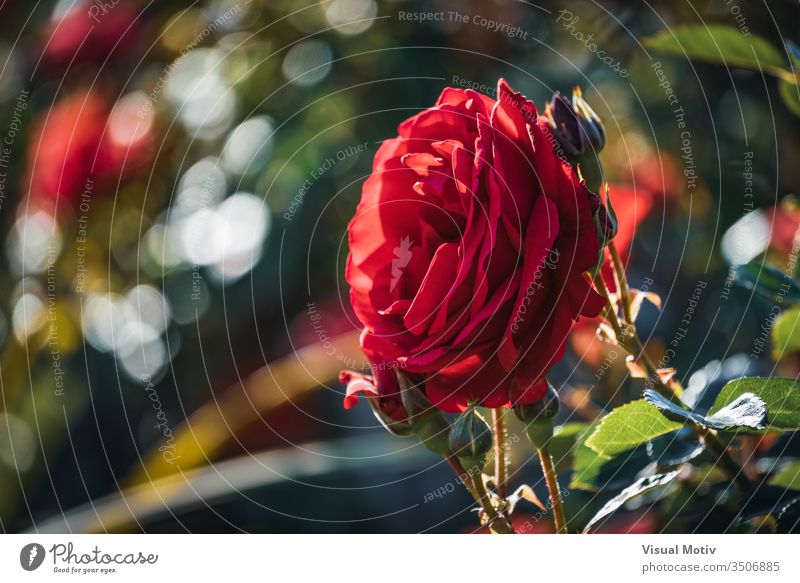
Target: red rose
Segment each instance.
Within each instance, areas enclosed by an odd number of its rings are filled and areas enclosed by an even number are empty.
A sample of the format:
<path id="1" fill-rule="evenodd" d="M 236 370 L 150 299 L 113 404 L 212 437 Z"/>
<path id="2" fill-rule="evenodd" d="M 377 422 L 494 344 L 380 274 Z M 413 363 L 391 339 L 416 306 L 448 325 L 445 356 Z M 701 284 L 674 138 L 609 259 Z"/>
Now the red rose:
<path id="1" fill-rule="evenodd" d="M 555 154 L 549 126 L 539 118 L 534 104 L 500 79 L 496 100 L 471 90 L 446 88 L 434 106 L 401 123 L 398 137 L 384 142 L 375 156 L 372 173 L 363 186 L 361 201 L 349 226 L 349 254 L 346 271 L 353 307 L 364 327 L 360 343 L 376 372 L 377 390 L 384 402 L 398 396 L 396 375 L 377 374 L 396 367 L 415 379 L 424 379 L 424 389 L 431 402 L 445 411 L 462 411 L 471 400 L 489 408 L 540 401 L 547 388 L 544 376 L 561 357 L 573 321 L 580 315 L 597 316 L 605 302 L 583 273 L 598 262 L 599 246 L 593 222 L 590 194 L 569 165 Z M 347 404 L 351 406 L 358 389 L 349 391 Z"/>

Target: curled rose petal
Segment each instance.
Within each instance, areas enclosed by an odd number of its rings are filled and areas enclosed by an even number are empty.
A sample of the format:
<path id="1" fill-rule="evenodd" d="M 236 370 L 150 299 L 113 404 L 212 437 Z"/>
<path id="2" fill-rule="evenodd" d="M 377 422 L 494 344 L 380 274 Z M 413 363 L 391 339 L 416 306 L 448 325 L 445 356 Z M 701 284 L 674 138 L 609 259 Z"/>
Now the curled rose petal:
<path id="1" fill-rule="evenodd" d="M 339 381 L 347 386 L 343 403 L 344 408 L 348 410 L 355 406 L 359 399 L 359 395 L 363 395 L 377 397 L 379 393 L 371 377 L 365 376 L 353 371 L 344 370 L 339 374 Z"/>

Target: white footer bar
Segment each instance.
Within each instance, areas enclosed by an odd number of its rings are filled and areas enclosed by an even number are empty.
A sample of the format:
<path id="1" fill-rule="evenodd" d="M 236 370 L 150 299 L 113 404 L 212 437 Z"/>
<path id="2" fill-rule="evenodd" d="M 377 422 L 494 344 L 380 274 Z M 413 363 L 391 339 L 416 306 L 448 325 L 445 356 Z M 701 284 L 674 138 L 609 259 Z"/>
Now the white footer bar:
<path id="1" fill-rule="evenodd" d="M 542 535 L 514 536 L 464 535 L 28 535 L 0 535 L 0 581 L 92 580 L 121 582 L 168 581 L 170 577 L 197 577 L 196 581 L 209 581 L 218 576 L 223 583 L 238 581 L 323 581 L 327 583 L 405 583 L 442 578 L 477 581 L 494 572 L 499 580 L 539 581 L 608 578 L 621 582 L 676 579 L 682 581 L 751 581 L 755 575 L 761 583 L 800 580 L 800 539 L 792 535 Z"/>

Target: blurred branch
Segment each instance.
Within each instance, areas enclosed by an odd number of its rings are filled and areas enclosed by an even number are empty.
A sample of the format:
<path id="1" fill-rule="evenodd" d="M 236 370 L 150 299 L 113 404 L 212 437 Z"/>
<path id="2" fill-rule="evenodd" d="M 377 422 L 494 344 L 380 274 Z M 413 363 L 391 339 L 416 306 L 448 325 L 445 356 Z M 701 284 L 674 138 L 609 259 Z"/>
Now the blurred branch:
<path id="1" fill-rule="evenodd" d="M 233 385 L 189 416 L 182 424 L 175 428 L 170 449 L 175 455 L 172 462 L 162 454 L 163 441 L 155 445 L 143 459 L 143 465 L 131 473 L 122 483 L 126 486 L 146 482 L 209 463 L 217 456 L 221 448 L 245 427 L 281 405 L 302 399 L 325 383 L 335 379 L 342 368 L 357 368 L 366 364 L 358 342 L 359 333 L 355 331 L 333 338 L 330 346 L 325 347 L 321 344 L 314 344 L 303 348 L 255 371 L 242 382 Z M 331 354 L 331 346 L 335 347 L 335 352 Z"/>

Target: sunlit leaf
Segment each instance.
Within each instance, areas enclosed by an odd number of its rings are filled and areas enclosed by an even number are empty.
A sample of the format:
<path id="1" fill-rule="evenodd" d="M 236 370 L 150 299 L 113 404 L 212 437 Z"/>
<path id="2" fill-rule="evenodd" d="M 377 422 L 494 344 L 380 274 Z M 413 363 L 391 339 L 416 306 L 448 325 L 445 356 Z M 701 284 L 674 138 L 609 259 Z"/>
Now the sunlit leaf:
<path id="1" fill-rule="evenodd" d="M 570 423 L 557 427 L 556 426 L 554 436 L 549 443 L 549 448 L 555 464 L 557 472 L 565 471 L 572 467 L 577 441 L 589 425 L 585 423 Z"/>
<path id="2" fill-rule="evenodd" d="M 649 388 L 644 395 L 645 400 L 658 408 L 668 417 L 677 421 L 687 420 L 707 428 L 718 430 L 732 430 L 746 428 L 759 430 L 764 429 L 767 416 L 767 408 L 764 402 L 753 393 L 745 393 L 739 396 L 730 403 L 720 409 L 713 415 L 705 416 L 690 410 L 678 403 L 670 400 Z"/>
<path id="3" fill-rule="evenodd" d="M 601 420 L 596 430 L 586 441 L 586 445 L 596 452 L 605 456 L 613 456 L 645 443 L 651 439 L 682 427 L 682 424 L 668 419 L 653 405 L 643 400 L 637 400 L 624 405 L 614 410 Z"/>
<path id="4" fill-rule="evenodd" d="M 709 412 L 712 416 L 726 408 L 744 395 L 749 393 L 755 395 L 765 403 L 767 410 L 767 431 L 795 431 L 800 429 L 800 382 L 792 379 L 781 378 L 747 377 L 733 380 L 726 384 L 717 397 Z"/>
<path id="5" fill-rule="evenodd" d="M 596 429 L 600 422 L 595 422 L 587 428 L 585 432 L 579 438 L 575 446 L 574 461 L 573 467 L 574 473 L 570 484 L 570 488 L 594 491 L 598 490 L 597 483 L 597 479 L 603 466 L 610 458 L 609 456 L 603 456 L 591 449 L 585 444 L 586 440 Z"/>

